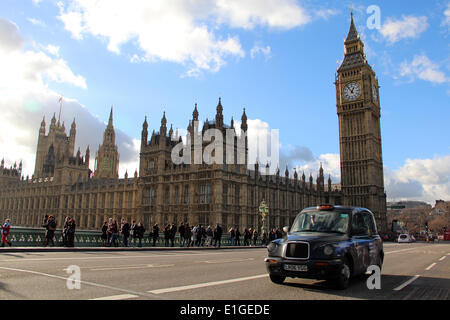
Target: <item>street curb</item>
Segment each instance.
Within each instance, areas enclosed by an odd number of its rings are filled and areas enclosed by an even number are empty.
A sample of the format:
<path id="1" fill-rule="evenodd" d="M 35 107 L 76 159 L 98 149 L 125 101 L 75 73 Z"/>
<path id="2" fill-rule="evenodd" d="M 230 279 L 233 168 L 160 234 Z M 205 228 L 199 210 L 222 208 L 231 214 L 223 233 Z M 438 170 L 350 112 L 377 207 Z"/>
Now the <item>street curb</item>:
<path id="1" fill-rule="evenodd" d="M 219 248 L 213 247 L 146 247 L 139 248 L 125 247 L 76 247 L 72 248 L 62 247 L 20 247 L 0 248 L 0 254 L 5 253 L 38 252 L 128 252 L 151 251 L 181 251 L 208 250 L 234 249 L 238 250 L 247 249 L 256 249 L 267 248 L 264 246 L 241 246 L 237 247 L 233 246 L 223 246 Z"/>

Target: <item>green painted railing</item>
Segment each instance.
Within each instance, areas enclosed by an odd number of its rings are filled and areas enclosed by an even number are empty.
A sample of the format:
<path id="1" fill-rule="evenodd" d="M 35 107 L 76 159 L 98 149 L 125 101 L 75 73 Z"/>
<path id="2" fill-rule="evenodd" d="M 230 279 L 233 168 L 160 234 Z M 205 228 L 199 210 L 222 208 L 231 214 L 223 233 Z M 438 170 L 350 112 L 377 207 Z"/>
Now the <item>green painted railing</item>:
<path id="1" fill-rule="evenodd" d="M 17 247 L 42 247 L 45 239 L 45 228 L 12 227 L 8 240 L 12 241 L 12 246 Z M 76 230 L 75 234 L 74 245 L 76 247 L 101 247 L 103 244 L 100 231 L 96 231 Z M 55 241 L 55 247 L 63 247 L 63 242 L 61 228 L 55 231 L 54 243 Z M 153 246 L 153 239 L 151 238 L 149 233 L 145 233 L 142 239 L 142 247 L 149 247 Z M 165 247 L 165 241 L 163 233 L 160 233 L 159 237 L 156 243 L 156 247 Z M 221 243 L 222 246 L 227 246 L 231 245 L 229 235 L 223 235 Z M 180 247 L 180 238 L 177 232 L 173 246 Z M 123 246 L 121 234 L 119 236 L 118 241 L 118 245 L 122 247 Z M 240 246 L 244 245 L 243 237 L 241 235 Z M 129 246 L 132 246 L 133 240 L 130 236 L 129 241 Z M 261 245 L 261 239 L 258 238 L 256 245 Z M 204 246 L 208 245 L 208 240 L 205 240 Z M 138 239 L 136 239 L 136 245 L 139 243 Z M 253 240 L 248 242 L 253 245 Z M 169 247 L 171 244 L 169 240 Z"/>

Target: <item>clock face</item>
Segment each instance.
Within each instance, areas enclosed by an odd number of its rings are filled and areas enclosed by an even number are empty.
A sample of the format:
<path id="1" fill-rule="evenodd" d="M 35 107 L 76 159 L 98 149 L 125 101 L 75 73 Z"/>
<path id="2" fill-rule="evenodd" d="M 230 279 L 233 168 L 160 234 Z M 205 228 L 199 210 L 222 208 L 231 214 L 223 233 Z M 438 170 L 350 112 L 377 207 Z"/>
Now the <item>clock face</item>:
<path id="1" fill-rule="evenodd" d="M 361 94 L 361 90 L 360 86 L 356 83 L 350 83 L 346 85 L 343 91 L 344 98 L 348 100 L 349 101 L 353 101 L 357 99 Z"/>
<path id="2" fill-rule="evenodd" d="M 372 87 L 372 92 L 373 98 L 375 102 L 378 101 L 377 90 L 377 88 L 374 84 Z"/>

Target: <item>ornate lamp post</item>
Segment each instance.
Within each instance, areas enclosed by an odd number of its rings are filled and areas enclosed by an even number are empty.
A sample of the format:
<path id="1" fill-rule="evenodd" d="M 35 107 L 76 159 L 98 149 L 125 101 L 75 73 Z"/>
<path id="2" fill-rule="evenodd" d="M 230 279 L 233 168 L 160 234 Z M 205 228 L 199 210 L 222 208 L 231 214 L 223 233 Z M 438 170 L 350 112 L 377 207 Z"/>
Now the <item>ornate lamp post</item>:
<path id="1" fill-rule="evenodd" d="M 259 212 L 261 215 L 262 224 L 261 231 L 261 238 L 263 234 L 267 232 L 267 220 L 266 218 L 268 217 L 269 209 L 264 200 L 263 199 L 259 207 Z"/>

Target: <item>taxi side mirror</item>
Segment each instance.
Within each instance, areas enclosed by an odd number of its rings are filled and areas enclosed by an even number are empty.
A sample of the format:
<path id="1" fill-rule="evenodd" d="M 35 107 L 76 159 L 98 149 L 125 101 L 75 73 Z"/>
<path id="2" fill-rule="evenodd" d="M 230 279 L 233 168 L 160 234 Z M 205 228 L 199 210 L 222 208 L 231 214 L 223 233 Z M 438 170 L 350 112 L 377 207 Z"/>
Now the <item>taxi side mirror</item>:
<path id="1" fill-rule="evenodd" d="M 290 226 L 285 226 L 284 228 L 283 226 L 283 231 L 284 233 L 288 233 L 290 228 L 288 227 Z"/>

